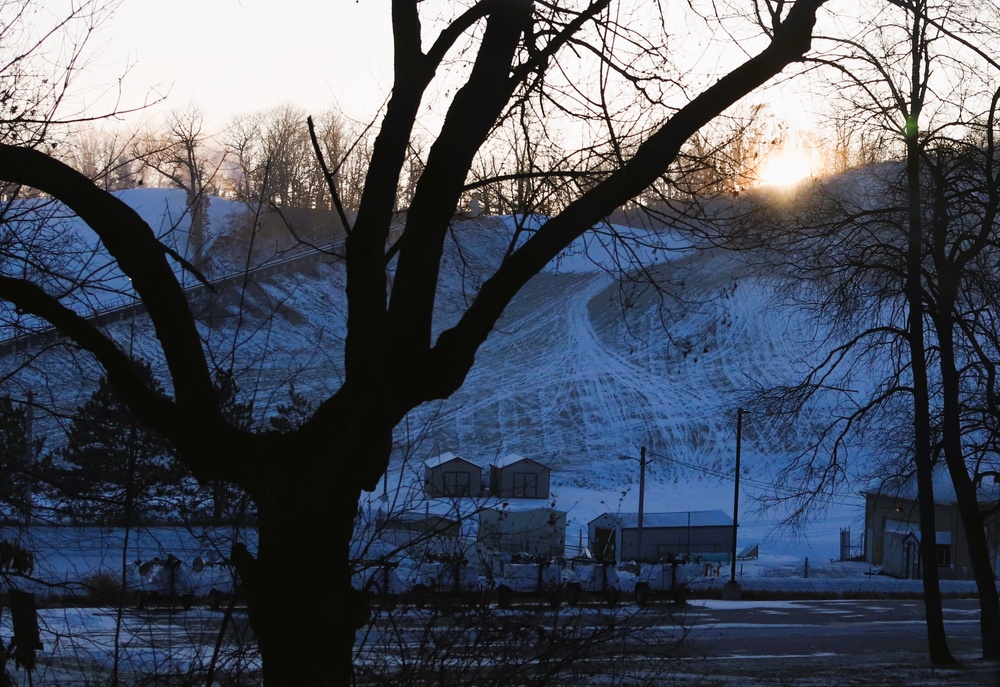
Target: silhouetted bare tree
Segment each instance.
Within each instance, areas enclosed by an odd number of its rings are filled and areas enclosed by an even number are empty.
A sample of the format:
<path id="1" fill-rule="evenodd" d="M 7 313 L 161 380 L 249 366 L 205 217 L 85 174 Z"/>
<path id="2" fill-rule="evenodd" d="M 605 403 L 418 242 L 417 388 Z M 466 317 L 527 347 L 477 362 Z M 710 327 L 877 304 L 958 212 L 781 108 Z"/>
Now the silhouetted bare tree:
<path id="1" fill-rule="evenodd" d="M 162 245 L 134 211 L 69 167 L 26 146 L 0 145 L 0 178 L 42 190 L 67 204 L 91 227 L 134 286 L 148 312 L 169 368 L 171 396 L 160 394 L 141 382 L 118 342 L 40 287 L 32 273 L 0 276 L 0 297 L 46 320 L 95 357 L 120 395 L 147 425 L 172 439 L 180 459 L 201 482 L 226 481 L 243 487 L 259 510 L 257 553 L 237 544 L 232 553 L 259 645 L 265 685 L 344 684 L 351 679 L 355 631 L 369 616 L 367 596 L 352 589 L 349 555 L 361 491 L 376 489 L 388 463 L 394 428 L 418 405 L 450 396 L 463 384 L 478 351 L 517 292 L 565 247 L 657 179 L 675 159 L 686 140 L 722 112 L 808 52 L 816 14 L 824 0 L 769 1 L 762 49 L 691 97 L 673 86 L 683 76 L 670 68 L 665 32 L 627 26 L 606 0 L 595 0 L 570 7 L 522 0 L 488 0 L 455 6 L 455 16 L 441 26 L 428 45 L 419 1 L 397 0 L 392 7 L 395 79 L 374 146 L 358 213 L 346 241 L 346 295 L 348 307 L 343 383 L 303 425 L 289 432 L 249 431 L 230 424 L 218 402 L 201 335 Z M 579 188 L 561 211 L 512 243 L 456 322 L 435 335 L 434 306 L 443 247 L 477 152 L 485 146 L 511 103 L 530 98 L 590 104 L 577 96 L 584 87 L 610 95 L 608 83 L 560 82 L 559 74 L 595 63 L 640 103 L 644 126 L 630 129 L 631 146 L 615 145 L 636 112 L 629 108 L 613 121 L 601 116 L 612 108 L 595 106 L 612 149 L 599 173 Z M 389 242 L 401 175 L 426 93 L 455 50 L 468 62 L 461 86 L 450 90 L 447 111 L 425 161 L 397 241 Z M 611 32 L 623 41 L 630 35 L 649 51 L 614 50 Z M 284 591 L 324 590 L 309 604 L 291 602 Z M 291 182 L 274 187 L 274 195 L 294 191 Z M 390 291 L 385 275 L 390 265 L 395 274 Z M 581 55 L 594 62 L 572 64 Z"/>

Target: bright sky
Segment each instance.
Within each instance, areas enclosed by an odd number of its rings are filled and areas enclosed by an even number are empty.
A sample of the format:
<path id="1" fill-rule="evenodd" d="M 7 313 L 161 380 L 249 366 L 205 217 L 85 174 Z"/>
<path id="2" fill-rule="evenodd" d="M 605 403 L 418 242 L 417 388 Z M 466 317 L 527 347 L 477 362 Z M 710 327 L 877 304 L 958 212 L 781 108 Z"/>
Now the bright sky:
<path id="1" fill-rule="evenodd" d="M 270 0 L 125 0 L 91 45 L 97 55 L 76 86 L 85 86 L 91 100 L 109 86 L 117 89 L 117 77 L 128 70 L 123 86 L 123 107 L 140 105 L 145 99 L 167 94 L 166 109 L 180 108 L 191 102 L 200 105 L 211 119 L 225 123 L 234 113 L 251 112 L 290 101 L 316 113 L 337 103 L 350 114 L 360 115 L 379 106 L 391 85 L 391 40 L 388 16 L 389 3 L 378 0 L 284 0 L 279 4 Z"/>
<path id="2" fill-rule="evenodd" d="M 291 100 L 309 109 L 326 107 L 335 101 L 346 107 L 357 101 L 376 106 L 383 101 L 391 84 L 391 29 L 388 0 L 282 0 L 279 11 L 272 0 L 171 0 L 167 2 L 124 0 L 109 22 L 102 26 L 90 49 L 96 56 L 76 87 L 86 86 L 92 96 L 99 88 L 117 87 L 117 77 L 129 70 L 123 85 L 128 104 L 141 103 L 147 94 L 169 94 L 168 107 L 180 107 L 190 102 L 198 102 L 209 114 L 251 111 Z M 66 0 L 48 0 L 55 15 Z M 713 60 L 714 47 L 706 57 Z"/>
<path id="3" fill-rule="evenodd" d="M 253 112 L 290 102 L 315 115 L 334 106 L 352 117 L 366 121 L 386 99 L 392 80 L 391 26 L 388 0 L 283 0 L 279 10 L 273 0 L 171 0 L 164 2 L 124 0 L 90 45 L 91 61 L 73 86 L 91 107 L 90 114 L 102 113 L 113 107 L 122 74 L 120 109 L 130 109 L 166 97 L 146 115 L 182 108 L 191 103 L 200 106 L 217 129 L 223 128 L 236 114 Z M 779 183 L 786 183 L 808 173 L 810 165 L 793 156 L 776 160 Z M 785 120 L 803 116 L 801 101 L 785 107 L 780 97 L 766 96 L 773 113 Z M 714 45 L 704 56 L 711 62 L 721 58 Z M 54 12 L 67 0 L 45 0 Z"/>

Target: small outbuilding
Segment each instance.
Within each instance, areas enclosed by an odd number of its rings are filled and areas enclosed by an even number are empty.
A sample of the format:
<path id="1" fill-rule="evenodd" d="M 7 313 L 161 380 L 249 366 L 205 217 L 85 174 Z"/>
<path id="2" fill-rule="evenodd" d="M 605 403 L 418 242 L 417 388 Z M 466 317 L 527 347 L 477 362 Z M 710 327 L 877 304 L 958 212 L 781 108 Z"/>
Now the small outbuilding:
<path id="1" fill-rule="evenodd" d="M 532 459 L 515 454 L 510 454 L 495 461 L 490 467 L 490 488 L 491 494 L 499 498 L 549 499 L 550 491 L 550 471 L 548 467 Z"/>
<path id="2" fill-rule="evenodd" d="M 920 542 L 920 533 L 911 525 L 897 521 L 887 521 L 886 528 L 884 532 L 884 551 L 882 570 L 886 574 L 907 579 L 921 579 L 921 563 L 919 554 Z M 950 548 L 950 532 L 936 532 L 937 545 Z"/>
<path id="3" fill-rule="evenodd" d="M 426 460 L 424 466 L 424 494 L 429 497 L 477 497 L 481 495 L 483 474 L 481 466 L 449 452 L 447 452 Z"/>
<path id="4" fill-rule="evenodd" d="M 479 512 L 478 540 L 486 549 L 514 554 L 523 553 L 546 558 L 564 555 L 565 548 L 567 516 L 566 512 L 548 507 L 530 506 L 524 503 L 509 502 L 501 506 L 488 507 Z"/>
<path id="5" fill-rule="evenodd" d="M 875 566 L 879 566 L 886 575 L 914 579 L 921 577 L 922 564 L 919 551 L 923 545 L 915 481 L 910 479 L 888 480 L 873 490 L 861 492 L 866 501 L 865 518 L 865 560 Z M 957 499 L 946 473 L 939 471 L 934 474 L 934 507 L 935 535 L 934 550 L 939 579 L 972 579 L 969 548 L 957 506 Z M 995 572 L 1000 561 L 1000 515 L 998 511 L 997 484 L 981 485 L 977 495 L 984 521 L 989 558 L 993 562 Z"/>
<path id="6" fill-rule="evenodd" d="M 721 510 L 645 513 L 640 537 L 638 513 L 604 513 L 588 523 L 588 532 L 591 551 L 596 558 L 609 561 L 628 561 L 655 562 L 667 557 L 684 558 L 691 560 L 729 560 L 732 551 L 733 519 Z"/>

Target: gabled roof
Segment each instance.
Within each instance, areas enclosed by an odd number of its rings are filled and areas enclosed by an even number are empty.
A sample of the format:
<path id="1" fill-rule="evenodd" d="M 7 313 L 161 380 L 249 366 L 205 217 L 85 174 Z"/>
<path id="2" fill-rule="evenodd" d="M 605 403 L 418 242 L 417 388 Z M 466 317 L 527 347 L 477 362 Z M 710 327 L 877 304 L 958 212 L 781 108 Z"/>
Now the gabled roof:
<path id="1" fill-rule="evenodd" d="M 920 524 L 889 519 L 886 519 L 884 530 L 886 534 L 892 533 L 894 534 L 911 535 L 919 542 L 921 538 L 921 533 L 919 529 Z M 951 544 L 951 531 L 937 531 L 935 534 L 935 540 L 936 544 L 943 545 Z"/>
<path id="2" fill-rule="evenodd" d="M 918 492 L 915 472 L 903 475 L 888 477 L 878 482 L 873 482 L 870 488 L 861 491 L 862 496 L 871 497 L 876 499 L 881 496 L 916 501 Z M 942 463 L 938 463 L 932 470 L 934 498 L 935 503 L 941 505 L 950 505 L 956 502 L 957 498 L 951 478 L 947 471 L 947 467 Z M 985 479 L 978 486 L 976 495 L 980 503 L 994 503 L 1000 501 L 1000 485 L 994 479 Z"/>
<path id="3" fill-rule="evenodd" d="M 446 452 L 436 456 L 425 460 L 425 466 L 433 468 L 453 461 L 459 461 L 480 469 L 481 467 L 473 462 L 449 452 Z"/>
<path id="4" fill-rule="evenodd" d="M 548 467 L 539 462 L 530 458 L 527 458 L 518 454 L 509 454 L 494 461 L 493 466 L 501 469 L 523 461 L 529 461 L 541 467 L 545 468 Z"/>
<path id="5" fill-rule="evenodd" d="M 644 513 L 643 520 L 643 528 L 674 528 L 699 527 L 732 527 L 733 519 L 721 510 L 711 510 L 709 511 L 691 511 Z M 608 518 L 612 519 L 617 526 L 624 529 L 638 528 L 638 513 L 605 513 L 591 521 Z"/>

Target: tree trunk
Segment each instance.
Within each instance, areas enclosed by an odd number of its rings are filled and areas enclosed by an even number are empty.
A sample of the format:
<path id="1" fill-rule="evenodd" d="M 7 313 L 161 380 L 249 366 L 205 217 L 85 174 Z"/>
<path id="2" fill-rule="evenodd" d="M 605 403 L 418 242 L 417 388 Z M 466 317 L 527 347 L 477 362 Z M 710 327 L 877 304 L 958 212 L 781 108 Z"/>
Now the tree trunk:
<path id="1" fill-rule="evenodd" d="M 941 307 L 935 319 L 939 349 L 944 411 L 943 432 L 944 451 L 948 468 L 955 491 L 958 510 L 960 514 L 980 601 L 980 621 L 982 656 L 988 659 L 1000 658 L 1000 604 L 982 516 L 974 487 L 966 464 L 962 446 L 960 408 L 960 380 L 955 361 L 954 340 L 954 322 L 950 302 L 947 308 Z"/>
<path id="2" fill-rule="evenodd" d="M 909 330 L 913 383 L 915 460 L 918 490 L 918 504 L 920 532 L 920 555 L 930 661 L 935 664 L 953 663 L 954 659 L 950 652 L 944 626 L 936 551 L 936 529 L 933 487 L 933 468 L 931 447 L 929 401 L 921 302 L 918 295 L 916 305 L 908 293 L 909 309 Z M 908 292 L 915 290 L 908 287 Z"/>
<path id="3" fill-rule="evenodd" d="M 212 485 L 212 517 L 217 522 L 221 522 L 225 519 L 226 513 L 227 497 L 227 489 L 225 484 L 221 482 L 214 482 Z"/>
<path id="4" fill-rule="evenodd" d="M 187 200 L 190 216 L 190 228 L 189 241 L 190 253 L 189 258 L 192 264 L 200 268 L 203 262 L 204 242 L 204 230 L 206 203 L 207 197 L 202 190 L 187 189 Z"/>
<path id="5" fill-rule="evenodd" d="M 929 427 L 924 425 L 927 429 L 922 432 L 918 430 L 916 440 L 925 444 L 926 450 L 917 449 L 917 458 L 918 508 L 920 523 L 921 542 L 919 546 L 924 597 L 925 615 L 928 637 L 929 656 L 932 663 L 937 664 L 954 663 L 954 658 L 950 652 L 944 627 L 939 575 L 937 566 L 935 509 L 933 498 L 933 487 L 932 468 L 930 460 Z M 916 416 L 927 417 L 927 413 L 917 412 Z M 915 424 L 922 421 L 915 418 Z"/>
<path id="6" fill-rule="evenodd" d="M 315 479 L 330 470 L 305 471 L 295 475 L 281 475 L 275 469 L 275 484 L 270 486 L 267 504 L 260 504 L 257 558 L 238 548 L 233 554 L 262 660 L 264 687 L 347 685 L 352 682 L 355 633 L 369 618 L 367 597 L 351 586 L 350 548 L 361 490 L 346 485 L 350 480 Z"/>
<path id="7" fill-rule="evenodd" d="M 950 652 L 944 627 L 936 552 L 936 533 L 930 424 L 930 399 L 926 359 L 922 271 L 923 247 L 923 224 L 921 211 L 919 120 L 923 95 L 920 88 L 923 50 L 926 46 L 921 41 L 920 22 L 915 19 L 912 29 L 911 62 L 912 66 L 911 111 L 906 114 L 905 137 L 908 216 L 905 293 L 908 309 L 908 324 L 907 333 L 913 378 L 914 432 L 915 461 L 917 474 L 921 540 L 920 553 L 930 660 L 936 664 L 953 663 L 954 659 Z"/>

